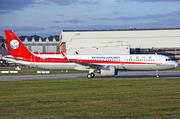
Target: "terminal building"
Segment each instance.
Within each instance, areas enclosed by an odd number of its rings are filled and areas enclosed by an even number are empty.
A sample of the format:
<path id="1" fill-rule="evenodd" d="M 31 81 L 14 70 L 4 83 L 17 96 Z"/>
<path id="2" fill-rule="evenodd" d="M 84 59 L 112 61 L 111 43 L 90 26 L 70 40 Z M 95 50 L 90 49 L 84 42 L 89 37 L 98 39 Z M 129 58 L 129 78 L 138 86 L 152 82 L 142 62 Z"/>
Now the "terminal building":
<path id="1" fill-rule="evenodd" d="M 176 60 L 180 59 L 180 28 L 163 28 L 159 29 L 119 29 L 87 30 L 63 30 L 60 35 L 60 39 L 61 51 L 63 51 L 67 53 L 68 54 L 75 54 L 76 50 L 79 54 L 143 54 L 156 53 L 160 54 L 167 55 Z"/>

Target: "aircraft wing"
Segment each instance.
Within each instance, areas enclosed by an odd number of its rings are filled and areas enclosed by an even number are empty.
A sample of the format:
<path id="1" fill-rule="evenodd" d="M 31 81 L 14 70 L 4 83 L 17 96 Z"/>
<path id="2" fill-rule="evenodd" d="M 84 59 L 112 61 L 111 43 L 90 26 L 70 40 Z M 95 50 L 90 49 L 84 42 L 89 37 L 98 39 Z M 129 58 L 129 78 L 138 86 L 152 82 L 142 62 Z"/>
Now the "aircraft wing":
<path id="1" fill-rule="evenodd" d="M 87 68 L 88 69 L 92 68 L 96 68 L 97 69 L 99 67 L 105 66 L 103 65 L 91 63 L 86 63 L 74 61 L 70 59 L 68 59 L 66 55 L 65 56 L 64 52 L 61 52 L 63 56 L 66 61 L 78 64 L 83 66 Z"/>
<path id="2" fill-rule="evenodd" d="M 68 60 L 66 61 L 74 63 L 84 66 L 89 69 L 90 68 L 96 68 L 104 66 L 105 65 L 102 65 L 90 63 L 77 62 L 75 61 Z"/>

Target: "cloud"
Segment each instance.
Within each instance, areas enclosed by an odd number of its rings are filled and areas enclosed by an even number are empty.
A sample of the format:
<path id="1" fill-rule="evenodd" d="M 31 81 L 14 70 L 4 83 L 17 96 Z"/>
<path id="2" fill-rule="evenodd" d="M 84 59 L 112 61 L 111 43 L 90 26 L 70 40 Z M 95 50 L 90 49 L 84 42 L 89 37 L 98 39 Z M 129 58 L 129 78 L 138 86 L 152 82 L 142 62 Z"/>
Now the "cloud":
<path id="1" fill-rule="evenodd" d="M 24 8 L 30 6 L 28 5 L 33 5 L 34 4 L 36 0 L 1 0 L 0 3 L 0 14 L 3 14 L 13 12 L 15 10 L 22 10 Z"/>
<path id="2" fill-rule="evenodd" d="M 142 16 L 128 17 L 124 17 L 110 18 L 92 18 L 92 20 L 136 20 L 145 19 L 156 18 L 162 15 L 158 14 L 155 14 L 153 15 L 148 15 Z"/>
<path id="3" fill-rule="evenodd" d="M 64 5 L 78 4 L 99 4 L 99 2 L 91 0 L 43 0 L 46 2 L 54 3 L 59 5 L 66 6 Z"/>
<path id="4" fill-rule="evenodd" d="M 180 2 L 179 0 L 133 0 L 131 1 L 144 2 Z"/>
<path id="5" fill-rule="evenodd" d="M 44 0 L 44 1 L 58 4 L 59 5 L 70 5 L 76 3 L 80 2 L 78 1 L 80 0 Z"/>
<path id="6" fill-rule="evenodd" d="M 99 4 L 99 2 L 95 1 L 96 2 L 85 0 L 87 1 L 84 0 L 79 2 L 81 3 L 79 4 Z"/>
<path id="7" fill-rule="evenodd" d="M 52 26 L 48 27 L 48 29 L 60 29 L 60 27 L 58 26 Z"/>
<path id="8" fill-rule="evenodd" d="M 180 0 L 129 0 L 131 1 L 144 2 L 180 2 Z M 125 1 L 127 0 L 115 0 L 115 2 L 120 2 Z"/>
<path id="9" fill-rule="evenodd" d="M 82 26 L 76 26 L 66 27 L 54 26 L 48 27 L 48 29 L 52 28 L 50 29 L 55 29 L 60 31 L 65 30 L 95 30 L 110 29 L 127 29 L 127 27 L 134 25 L 132 24 L 115 25 L 108 25 L 102 24 L 98 24 L 96 25 Z"/>
<path id="10" fill-rule="evenodd" d="M 174 12 L 169 12 L 165 14 L 152 14 L 141 16 L 127 17 L 123 17 L 109 18 L 92 18 L 92 20 L 134 20 L 149 19 L 158 19 L 172 17 L 176 16 L 177 18 L 177 15 L 180 19 L 180 11 L 172 11 Z"/>
<path id="11" fill-rule="evenodd" d="M 66 15 L 58 14 L 58 16 L 64 16 Z"/>
<path id="12" fill-rule="evenodd" d="M 70 20 L 64 20 L 64 22 L 73 23 L 82 23 L 86 21 L 81 21 L 74 19 Z"/>
<path id="13" fill-rule="evenodd" d="M 156 24 L 154 25 L 160 26 L 164 28 L 169 27 L 177 27 L 175 28 L 180 27 L 180 11 L 172 11 L 174 12 L 170 12 L 166 14 L 162 17 L 160 17 L 156 19 L 155 18 L 153 23 L 150 24 Z"/>
<path id="14" fill-rule="evenodd" d="M 51 23 L 61 23 L 61 21 L 54 21 Z"/>
<path id="15" fill-rule="evenodd" d="M 49 3 L 53 3 L 64 6 L 74 4 L 98 4 L 99 2 L 91 0 L 1 0 L 0 3 L 0 14 L 10 13 L 14 11 L 15 10 L 22 10 L 27 7 L 36 7 L 42 5 L 52 5 Z"/>
<path id="16" fill-rule="evenodd" d="M 19 26 L 0 26 L 0 31 L 9 30 L 22 31 L 33 31 L 46 30 L 45 28 L 41 27 L 33 27 Z"/>
<path id="17" fill-rule="evenodd" d="M 39 32 L 46 32 L 47 29 L 42 27 L 33 27 L 19 26 L 0 26 L 0 36 L 3 36 L 5 38 L 4 30 L 12 30 L 16 33 L 18 34 L 16 34 L 17 36 L 24 35 L 35 35 L 35 34 L 39 35 L 38 31 Z M 31 34 L 32 33 L 34 34 Z"/>

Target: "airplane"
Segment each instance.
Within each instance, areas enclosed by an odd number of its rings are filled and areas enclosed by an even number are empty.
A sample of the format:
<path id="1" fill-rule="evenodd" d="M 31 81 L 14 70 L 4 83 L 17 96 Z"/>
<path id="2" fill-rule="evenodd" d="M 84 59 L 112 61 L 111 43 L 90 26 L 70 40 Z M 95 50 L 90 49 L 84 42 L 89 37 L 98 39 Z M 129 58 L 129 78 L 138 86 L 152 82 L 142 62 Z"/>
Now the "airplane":
<path id="1" fill-rule="evenodd" d="M 26 47 L 14 33 L 12 30 L 5 30 L 5 34 L 7 39 L 7 43 L 10 51 L 10 55 L 4 56 L 3 55 L 3 60 L 20 64 L 32 67 L 51 70 L 71 70 L 88 71 L 87 78 L 92 78 L 96 77 L 94 73 L 100 73 L 102 77 L 103 76 L 114 76 L 118 74 L 118 70 L 132 70 L 136 71 L 141 70 L 152 71 L 152 70 L 156 71 L 156 78 L 160 77 L 159 73 L 157 72 L 160 70 L 164 70 L 173 69 L 177 67 L 178 67 L 178 63 L 172 60 L 170 57 L 162 55 L 154 54 L 144 54 L 122 55 L 85 55 L 77 54 L 77 53 L 73 55 L 65 54 L 65 53 L 61 51 L 61 54 L 35 54 L 29 51 Z"/>

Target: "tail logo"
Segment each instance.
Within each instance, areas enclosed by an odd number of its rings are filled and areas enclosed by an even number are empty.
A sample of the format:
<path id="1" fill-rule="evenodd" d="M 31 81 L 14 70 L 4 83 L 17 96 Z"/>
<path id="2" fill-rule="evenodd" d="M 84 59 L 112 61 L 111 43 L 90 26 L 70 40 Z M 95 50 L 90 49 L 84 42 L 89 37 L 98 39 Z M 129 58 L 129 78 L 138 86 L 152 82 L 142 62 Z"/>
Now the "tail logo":
<path id="1" fill-rule="evenodd" d="M 10 43 L 10 47 L 13 49 L 17 49 L 19 46 L 19 42 L 18 41 L 14 39 L 14 41 L 13 39 Z"/>

